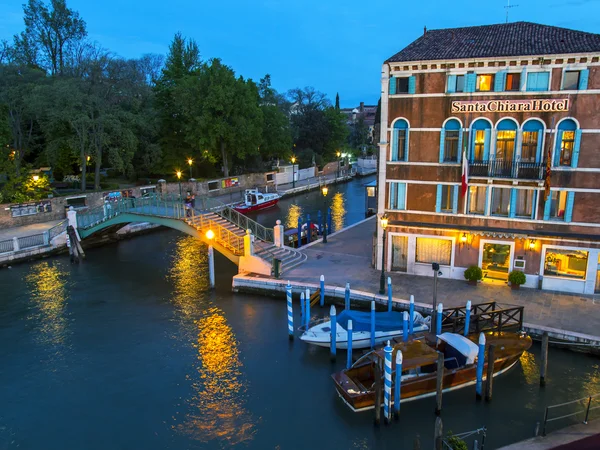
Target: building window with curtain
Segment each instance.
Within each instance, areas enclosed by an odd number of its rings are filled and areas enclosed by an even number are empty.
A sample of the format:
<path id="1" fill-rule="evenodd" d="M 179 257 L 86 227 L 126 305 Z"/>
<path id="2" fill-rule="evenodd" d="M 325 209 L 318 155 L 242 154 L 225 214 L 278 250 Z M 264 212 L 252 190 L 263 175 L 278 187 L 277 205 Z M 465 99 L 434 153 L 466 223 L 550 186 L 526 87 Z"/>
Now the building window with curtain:
<path id="1" fill-rule="evenodd" d="M 473 214 L 484 215 L 485 213 L 486 202 L 487 190 L 485 186 L 469 186 L 469 206 L 468 210 L 469 214 Z"/>
<path id="2" fill-rule="evenodd" d="M 408 123 L 402 119 L 395 122 L 392 134 L 392 138 L 391 161 L 407 161 L 409 131 L 408 128 Z"/>
<path id="3" fill-rule="evenodd" d="M 551 191 L 551 195 L 550 199 L 551 203 L 550 210 L 550 220 L 561 221 L 565 221 L 565 214 L 567 198 L 567 192 L 563 191 Z"/>
<path id="4" fill-rule="evenodd" d="M 505 90 L 508 91 L 519 91 L 520 89 L 520 84 L 521 74 L 519 73 L 509 73 L 506 75 Z"/>
<path id="5" fill-rule="evenodd" d="M 477 75 L 476 84 L 476 90 L 479 91 L 489 91 L 493 90 L 494 80 L 494 75 L 492 74 L 480 74 L 482 75 Z"/>
<path id="6" fill-rule="evenodd" d="M 442 185 L 441 194 L 441 211 L 445 212 L 449 212 L 453 211 L 454 197 L 453 199 L 455 188 L 454 190 L 454 186 L 448 185 Z"/>
<path id="7" fill-rule="evenodd" d="M 409 91 L 409 78 L 407 77 L 399 77 L 397 78 L 396 79 L 396 93 L 408 93 Z"/>
<path id="8" fill-rule="evenodd" d="M 560 146 L 560 155 L 559 166 L 571 166 L 572 162 L 573 148 L 574 148 L 575 132 L 573 131 L 563 131 Z"/>
<path id="9" fill-rule="evenodd" d="M 508 217 L 510 212 L 510 198 L 511 190 L 503 188 L 492 188 L 491 215 Z"/>
<path id="10" fill-rule="evenodd" d="M 565 71 L 563 81 L 563 90 L 578 90 L 580 77 L 580 71 Z"/>
<path id="11" fill-rule="evenodd" d="M 446 130 L 445 134 L 444 162 L 457 162 L 458 154 L 459 130 Z"/>
<path id="12" fill-rule="evenodd" d="M 474 151 L 473 159 L 477 161 L 482 161 L 484 158 L 485 134 L 485 130 L 475 130 Z"/>
<path id="13" fill-rule="evenodd" d="M 512 161 L 514 156 L 514 149 L 515 145 L 516 131 L 510 130 L 503 131 L 497 131 L 496 152 L 496 159 L 510 161 Z"/>
<path id="14" fill-rule="evenodd" d="M 535 191 L 526 189 L 517 189 L 516 194 L 515 217 L 524 218 L 532 218 L 535 199 Z"/>
<path id="15" fill-rule="evenodd" d="M 586 276 L 589 252 L 580 250 L 563 249 L 553 248 L 548 248 L 546 251 L 544 265 L 544 276 L 555 276 L 574 279 L 585 280 Z"/>
<path id="16" fill-rule="evenodd" d="M 402 183 L 390 182 L 389 203 L 389 209 L 394 210 L 406 210 L 406 183 Z"/>
<path id="17" fill-rule="evenodd" d="M 447 239 L 429 238 L 424 238 L 416 237 L 416 254 L 415 261 L 418 263 L 423 263 L 430 264 L 435 262 L 441 265 L 451 266 L 452 241 Z"/>
<path id="18" fill-rule="evenodd" d="M 536 160 L 537 150 L 538 146 L 539 132 L 535 131 L 524 131 L 523 134 L 522 140 L 521 161 L 528 162 L 535 162 Z"/>

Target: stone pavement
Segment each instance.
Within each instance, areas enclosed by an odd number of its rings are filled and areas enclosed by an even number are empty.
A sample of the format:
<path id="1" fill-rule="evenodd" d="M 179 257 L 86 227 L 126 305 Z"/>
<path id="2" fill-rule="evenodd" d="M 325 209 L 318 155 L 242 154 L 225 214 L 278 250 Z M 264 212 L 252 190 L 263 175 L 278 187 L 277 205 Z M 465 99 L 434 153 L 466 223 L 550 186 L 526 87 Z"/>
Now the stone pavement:
<path id="1" fill-rule="evenodd" d="M 523 288 L 514 291 L 504 283 L 498 282 L 494 283 L 484 282 L 472 286 L 461 280 L 451 280 L 440 277 L 438 281 L 438 302 L 442 302 L 445 307 L 464 306 L 467 300 L 477 303 L 496 301 L 503 304 L 525 306 L 524 322 L 546 327 L 600 336 L 600 295 L 580 295 Z M 305 263 L 284 274 L 282 278 L 294 282 L 318 283 L 320 275 L 324 274 L 326 285 L 342 287 L 349 281 L 351 289 L 377 293 L 379 289 L 380 272 L 371 267 L 373 234 L 377 225 L 375 216 L 352 227 L 347 228 L 328 237 L 328 243 L 324 244 L 319 241 L 300 249 L 309 257 Z M 408 299 L 411 294 L 415 296 L 415 302 L 432 304 L 433 278 L 395 273 L 385 273 L 392 278 L 394 298 Z"/>
<path id="2" fill-rule="evenodd" d="M 523 441 L 503 447 L 497 450 L 589 450 L 600 448 L 600 420 L 595 420 L 585 424 L 577 424 L 551 433 L 544 437 L 540 436 Z"/>
<path id="3" fill-rule="evenodd" d="M 0 229 L 0 241 L 11 239 L 14 237 L 21 237 L 33 235 L 42 233 L 47 230 L 66 219 L 57 220 L 51 221 L 28 225 L 17 227 L 6 228 Z"/>

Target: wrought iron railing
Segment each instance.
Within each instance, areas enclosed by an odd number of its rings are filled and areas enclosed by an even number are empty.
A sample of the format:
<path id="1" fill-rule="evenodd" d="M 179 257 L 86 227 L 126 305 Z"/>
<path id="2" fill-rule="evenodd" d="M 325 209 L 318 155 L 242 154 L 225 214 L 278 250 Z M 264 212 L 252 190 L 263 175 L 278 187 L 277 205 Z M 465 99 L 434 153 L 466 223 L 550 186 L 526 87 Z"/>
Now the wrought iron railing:
<path id="1" fill-rule="evenodd" d="M 493 159 L 489 160 L 469 160 L 469 176 L 494 177 L 501 178 L 524 179 L 541 180 L 544 178 L 546 162 L 527 162 L 519 160 L 514 160 Z"/>
<path id="2" fill-rule="evenodd" d="M 203 215 L 196 215 L 186 219 L 187 223 L 203 233 L 212 230 L 214 234 L 213 239 L 217 242 L 230 250 L 235 256 L 242 256 L 244 253 L 244 237 L 236 234 L 227 229 L 215 221 Z"/>
<path id="3" fill-rule="evenodd" d="M 57 236 L 65 232 L 66 232 L 67 227 L 68 223 L 68 220 L 64 220 L 49 229 L 48 232 L 49 241 L 51 241 Z"/>
<path id="4" fill-rule="evenodd" d="M 542 435 L 545 436 L 546 432 L 547 423 L 579 415 L 585 414 L 583 423 L 587 424 L 590 412 L 599 408 L 600 406 L 592 406 L 593 401 L 599 402 L 598 401 L 600 394 L 596 394 L 594 395 L 567 402 L 546 407 L 542 431 Z M 555 409 L 578 404 L 580 407 L 576 411 L 550 418 L 549 415 L 550 411 Z M 575 407 L 570 407 L 570 410 L 577 408 Z M 565 412 L 564 408 L 562 412 Z"/>
<path id="5" fill-rule="evenodd" d="M 18 243 L 20 251 L 21 250 L 33 247 L 42 246 L 46 244 L 44 238 L 44 234 L 36 234 L 34 235 L 26 236 L 18 238 Z"/>
<path id="6" fill-rule="evenodd" d="M 0 253 L 4 253 L 13 252 L 14 250 L 14 243 L 13 239 L 8 239 L 10 240 L 6 240 L 0 241 Z"/>

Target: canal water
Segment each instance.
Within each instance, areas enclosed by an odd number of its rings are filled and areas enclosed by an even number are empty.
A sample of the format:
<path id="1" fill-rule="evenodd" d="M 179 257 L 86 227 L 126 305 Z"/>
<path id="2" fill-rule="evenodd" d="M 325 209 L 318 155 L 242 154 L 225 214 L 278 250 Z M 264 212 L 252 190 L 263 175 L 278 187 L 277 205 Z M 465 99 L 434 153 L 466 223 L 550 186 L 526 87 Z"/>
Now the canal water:
<path id="1" fill-rule="evenodd" d="M 224 258 L 216 257 L 216 290 L 208 290 L 206 248 L 196 240 L 174 231 L 161 231 L 88 251 L 85 263 L 73 266 L 65 256 L 19 265 L 0 271 L 0 449 L 218 449 L 222 448 L 279 449 L 327 448 L 332 449 L 411 449 L 416 435 L 420 435 L 422 448 L 432 447 L 435 399 L 427 399 L 402 405 L 400 420 L 389 426 L 373 427 L 372 412 L 353 414 L 336 395 L 330 374 L 343 368 L 345 353 L 341 351 L 337 363 L 331 364 L 327 349 L 310 348 L 297 339 L 292 342 L 287 339 L 286 307 L 284 299 L 231 293 L 231 281 L 236 268 Z M 532 436 L 536 421 L 542 420 L 544 407 L 597 392 L 600 381 L 598 358 L 555 349 L 550 350 L 547 388 L 539 388 L 539 346 L 534 346 L 514 369 L 496 379 L 492 404 L 477 403 L 473 386 L 444 395 L 442 416 L 445 430 L 461 432 L 487 426 L 486 448 L 490 449 Z M 345 207 L 344 226 L 363 218 L 363 199 L 358 181 L 339 186 Z M 282 201 L 282 212 L 299 207 L 316 210 L 320 198 L 308 196 Z"/>

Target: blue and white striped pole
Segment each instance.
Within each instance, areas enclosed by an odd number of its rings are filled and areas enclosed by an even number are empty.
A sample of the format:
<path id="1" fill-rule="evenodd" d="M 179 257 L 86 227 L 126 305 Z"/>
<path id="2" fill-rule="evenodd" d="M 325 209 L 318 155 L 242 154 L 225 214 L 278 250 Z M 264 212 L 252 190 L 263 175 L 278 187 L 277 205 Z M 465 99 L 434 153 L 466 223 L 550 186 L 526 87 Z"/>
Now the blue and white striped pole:
<path id="1" fill-rule="evenodd" d="M 298 238 L 298 243 L 297 248 L 300 248 L 302 245 L 302 221 L 301 217 L 298 217 L 298 226 L 297 230 Z"/>
<path id="2" fill-rule="evenodd" d="M 305 306 L 305 296 L 304 292 L 301 292 L 300 296 L 301 310 L 301 325 L 304 326 L 305 322 L 305 311 L 306 313 Z"/>
<path id="3" fill-rule="evenodd" d="M 411 336 L 414 332 L 414 295 L 410 295 L 409 310 L 409 333 Z"/>
<path id="4" fill-rule="evenodd" d="M 398 350 L 396 354 L 396 364 L 395 379 L 394 402 L 394 407 L 395 417 L 397 418 L 399 417 L 401 398 L 401 388 L 402 368 L 403 356 L 401 350 Z"/>
<path id="5" fill-rule="evenodd" d="M 307 214 L 307 232 L 306 230 L 307 236 L 307 244 L 311 242 L 311 221 L 310 214 Z"/>
<path id="6" fill-rule="evenodd" d="M 479 340 L 479 344 L 477 364 L 476 371 L 476 396 L 477 400 L 481 400 L 482 396 L 482 384 L 484 366 L 485 352 L 485 345 L 486 341 L 484 333 L 480 333 Z"/>
<path id="7" fill-rule="evenodd" d="M 306 309 L 305 320 L 306 328 L 308 331 L 311 314 L 310 313 L 310 291 L 307 287 L 305 297 L 305 305 Z"/>
<path id="8" fill-rule="evenodd" d="M 442 319 L 443 305 L 444 304 L 440 303 L 437 305 L 436 324 L 436 335 L 440 335 L 442 330 Z"/>
<path id="9" fill-rule="evenodd" d="M 385 348 L 384 349 L 385 360 L 384 385 L 384 419 L 387 425 L 391 422 L 392 414 L 391 404 L 392 396 L 392 353 L 393 349 L 390 345 L 389 339 Z"/>
<path id="10" fill-rule="evenodd" d="M 323 307 L 324 305 L 325 294 L 324 275 L 321 275 L 320 278 L 320 307 Z"/>
<path id="11" fill-rule="evenodd" d="M 371 308 L 370 339 L 370 347 L 372 350 L 375 346 L 375 301 L 371 301 Z"/>
<path id="12" fill-rule="evenodd" d="M 352 320 L 348 320 L 347 329 L 347 369 L 350 369 L 352 365 L 352 349 L 353 329 Z"/>
<path id="13" fill-rule="evenodd" d="M 409 314 L 408 312 L 404 311 L 403 316 L 403 324 L 402 322 L 403 328 L 403 341 L 406 342 L 408 341 L 409 334 L 408 330 Z"/>
<path id="14" fill-rule="evenodd" d="M 464 337 L 468 336 L 470 327 L 471 306 L 472 304 L 470 300 L 466 303 L 465 321 L 464 330 Z"/>
<path id="15" fill-rule="evenodd" d="M 348 311 L 350 310 L 350 284 L 348 283 L 346 283 L 345 292 L 345 310 Z"/>
<path id="16" fill-rule="evenodd" d="M 332 361 L 335 361 L 336 357 L 336 343 L 337 323 L 336 310 L 335 305 L 331 305 L 330 314 L 330 323 L 331 327 L 330 336 L 330 356 Z"/>
<path id="17" fill-rule="evenodd" d="M 388 301 L 388 312 L 391 312 L 392 310 L 392 286 L 391 277 L 388 277 L 387 280 Z"/>
<path id="18" fill-rule="evenodd" d="M 289 341 L 294 339 L 293 317 L 292 294 L 292 287 L 289 281 L 286 287 L 287 311 L 288 325 L 288 329 Z"/>

